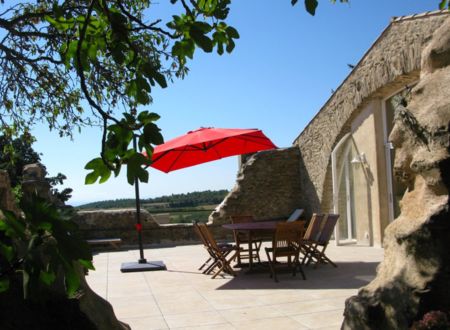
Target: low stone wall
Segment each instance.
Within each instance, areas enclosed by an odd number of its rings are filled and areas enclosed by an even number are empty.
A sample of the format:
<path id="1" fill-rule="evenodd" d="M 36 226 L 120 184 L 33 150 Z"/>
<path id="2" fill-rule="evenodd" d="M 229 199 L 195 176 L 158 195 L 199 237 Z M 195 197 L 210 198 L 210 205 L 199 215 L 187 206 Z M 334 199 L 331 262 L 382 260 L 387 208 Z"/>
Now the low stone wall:
<path id="1" fill-rule="evenodd" d="M 138 243 L 138 237 L 136 229 L 135 209 L 121 209 L 117 210 L 79 211 L 73 220 L 77 223 L 82 234 L 85 239 L 120 238 L 123 246 L 136 246 Z M 184 244 L 201 243 L 193 229 L 191 224 L 166 224 L 162 225 L 158 224 L 149 212 L 141 209 L 142 239 L 144 245 L 161 244 Z M 211 225 L 210 227 L 213 232 L 215 238 L 219 240 L 232 240 L 232 232 L 224 229 L 219 225 Z"/>
<path id="2" fill-rule="evenodd" d="M 242 166 L 238 174 L 236 185 L 224 200 L 209 217 L 209 221 L 215 224 L 229 223 L 231 215 L 253 215 L 256 220 L 263 220 L 287 217 L 297 208 L 302 208 L 306 210 L 307 215 L 311 211 L 308 205 L 303 201 L 302 185 L 305 175 L 301 170 L 300 154 L 298 148 L 292 146 L 291 148 L 281 149 L 259 152 L 251 156 Z"/>

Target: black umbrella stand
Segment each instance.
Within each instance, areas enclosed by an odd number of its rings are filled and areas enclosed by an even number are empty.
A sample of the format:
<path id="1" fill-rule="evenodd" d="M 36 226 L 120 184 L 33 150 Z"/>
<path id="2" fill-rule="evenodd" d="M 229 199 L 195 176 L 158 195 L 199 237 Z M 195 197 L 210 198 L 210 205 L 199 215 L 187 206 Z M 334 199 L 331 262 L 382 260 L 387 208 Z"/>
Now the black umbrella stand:
<path id="1" fill-rule="evenodd" d="M 137 177 L 135 177 L 135 189 L 136 211 L 136 228 L 138 235 L 138 242 L 140 254 L 140 259 L 136 262 L 130 262 L 122 263 L 121 268 L 121 272 L 133 272 L 150 271 L 165 270 L 167 269 L 163 261 L 147 261 L 144 257 L 142 238 L 142 227 L 140 215 L 140 202 L 139 185 L 139 181 Z M 136 152 L 137 150 L 136 137 L 133 137 L 133 147 Z"/>

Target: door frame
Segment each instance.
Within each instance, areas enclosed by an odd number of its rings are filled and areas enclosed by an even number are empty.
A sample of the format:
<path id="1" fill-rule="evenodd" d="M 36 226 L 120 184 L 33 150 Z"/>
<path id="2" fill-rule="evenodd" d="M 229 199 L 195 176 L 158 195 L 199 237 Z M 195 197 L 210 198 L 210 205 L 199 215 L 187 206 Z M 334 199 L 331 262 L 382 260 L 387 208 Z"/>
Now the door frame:
<path id="1" fill-rule="evenodd" d="M 398 94 L 408 87 L 403 87 L 396 90 L 392 93 L 385 97 L 381 101 L 382 120 L 383 132 L 383 143 L 384 147 L 385 159 L 387 187 L 387 199 L 389 223 L 394 222 L 394 213 L 393 180 L 392 181 L 393 174 L 391 152 L 390 152 L 393 148 L 392 144 L 389 140 L 389 136 L 390 132 L 387 131 L 387 114 L 386 101 L 393 96 Z M 418 83 L 415 81 L 410 84 L 412 86 Z"/>
<path id="2" fill-rule="evenodd" d="M 342 171 L 345 171 L 346 189 L 347 193 L 346 197 L 347 211 L 347 233 L 348 239 L 345 240 L 345 243 L 349 242 L 353 243 L 356 241 L 352 234 L 352 228 L 353 224 L 351 210 L 351 199 L 348 194 L 350 193 L 349 169 L 348 167 L 349 165 L 347 159 L 341 169 L 338 172 L 337 165 L 337 159 L 336 154 L 338 150 L 340 150 L 341 146 L 348 141 L 351 141 L 345 148 L 343 154 L 347 155 L 353 143 L 352 138 L 352 133 L 350 132 L 345 134 L 333 149 L 331 156 L 332 166 L 332 175 L 333 197 L 333 211 L 335 214 L 339 214 L 339 194 L 340 178 L 342 178 Z M 334 232 L 335 238 L 335 245 L 341 245 L 342 241 L 341 243 L 339 232 L 339 226 L 335 226 Z M 343 220 L 342 218 L 339 220 Z"/>

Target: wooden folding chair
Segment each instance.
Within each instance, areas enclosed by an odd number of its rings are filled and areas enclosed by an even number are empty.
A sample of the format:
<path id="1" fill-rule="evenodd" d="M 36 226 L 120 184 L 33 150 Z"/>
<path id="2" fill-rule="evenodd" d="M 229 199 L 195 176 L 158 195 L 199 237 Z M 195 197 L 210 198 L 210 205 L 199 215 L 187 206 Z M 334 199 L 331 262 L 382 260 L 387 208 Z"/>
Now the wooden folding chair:
<path id="1" fill-rule="evenodd" d="M 213 259 L 213 263 L 211 267 L 208 271 L 208 274 L 217 268 L 218 268 L 212 277 L 213 278 L 217 277 L 221 272 L 225 272 L 231 275 L 236 276 L 236 274 L 232 268 L 230 264 L 237 256 L 238 252 L 238 247 L 230 245 L 226 246 L 219 247 L 219 245 L 214 238 L 208 227 L 203 223 L 197 225 L 201 232 L 207 243 Z"/>
<path id="2" fill-rule="evenodd" d="M 323 221 L 325 218 L 325 214 L 321 214 L 313 213 L 312 217 L 308 224 L 303 240 L 301 247 L 301 251 L 303 254 L 302 265 L 308 260 L 309 256 L 312 252 L 311 246 L 315 244 L 319 237 L 323 223 Z"/>
<path id="3" fill-rule="evenodd" d="M 276 270 L 281 263 L 279 262 L 278 258 L 283 257 L 287 257 L 287 266 L 293 269 L 293 276 L 296 276 L 297 267 L 305 281 L 306 278 L 301 265 L 299 261 L 299 257 L 303 238 L 305 232 L 304 221 L 297 221 L 295 222 L 286 222 L 277 224 L 275 234 L 273 239 L 272 246 L 265 249 L 269 263 L 271 275 L 277 283 L 278 281 Z M 270 255 L 270 254 L 272 254 L 272 259 Z"/>
<path id="4" fill-rule="evenodd" d="M 215 256 L 213 252 L 211 250 L 207 241 L 199 227 L 198 223 L 194 222 L 193 225 L 194 231 L 197 235 L 201 241 L 205 249 L 208 253 L 209 257 L 208 258 L 198 269 L 198 270 L 202 270 L 205 266 L 206 267 L 203 272 L 204 274 L 208 274 L 213 267 L 214 267 L 215 261 Z M 229 244 L 224 244 L 221 246 L 227 247 L 232 246 Z"/>
<path id="5" fill-rule="evenodd" d="M 316 268 L 319 263 L 327 264 L 328 263 L 336 267 L 338 266 L 326 256 L 325 251 L 328 245 L 339 216 L 338 214 L 327 214 L 324 220 L 324 223 L 321 231 L 316 241 L 313 241 L 309 246 L 310 250 L 306 263 L 307 265 L 314 261 Z"/>
<path id="6" fill-rule="evenodd" d="M 234 237 L 237 248 L 238 246 L 239 252 L 237 258 L 238 265 L 241 265 L 241 261 L 244 259 L 249 259 L 251 256 L 255 262 L 261 263 L 259 253 L 262 243 L 262 238 L 257 238 L 255 239 L 251 237 L 248 231 L 245 232 L 237 230 L 233 230 Z M 253 222 L 254 220 L 253 216 L 244 215 L 236 216 L 231 216 L 231 223 L 244 223 Z M 253 244 L 252 251 L 252 257 L 250 254 L 249 244 Z"/>

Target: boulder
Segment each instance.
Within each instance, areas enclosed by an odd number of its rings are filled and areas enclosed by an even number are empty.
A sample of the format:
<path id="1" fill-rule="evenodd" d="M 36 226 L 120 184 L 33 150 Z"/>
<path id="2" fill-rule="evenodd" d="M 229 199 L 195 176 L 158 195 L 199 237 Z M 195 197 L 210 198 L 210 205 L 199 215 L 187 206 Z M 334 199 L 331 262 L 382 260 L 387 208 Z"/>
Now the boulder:
<path id="1" fill-rule="evenodd" d="M 449 202 L 450 178 L 450 88 L 450 20 L 448 20 L 435 32 L 432 39 L 422 54 L 422 68 L 420 80 L 413 90 L 407 107 L 399 110 L 390 139 L 396 149 L 394 174 L 406 183 L 408 188 L 401 202 L 401 215 L 386 228 L 384 243 L 385 254 L 384 259 L 377 269 L 377 276 L 370 284 L 360 290 L 357 296 L 349 298 L 346 302 L 342 329 L 408 329 L 415 321 L 419 320 L 428 312 L 437 310 L 446 312 L 450 311 L 450 225 Z"/>

